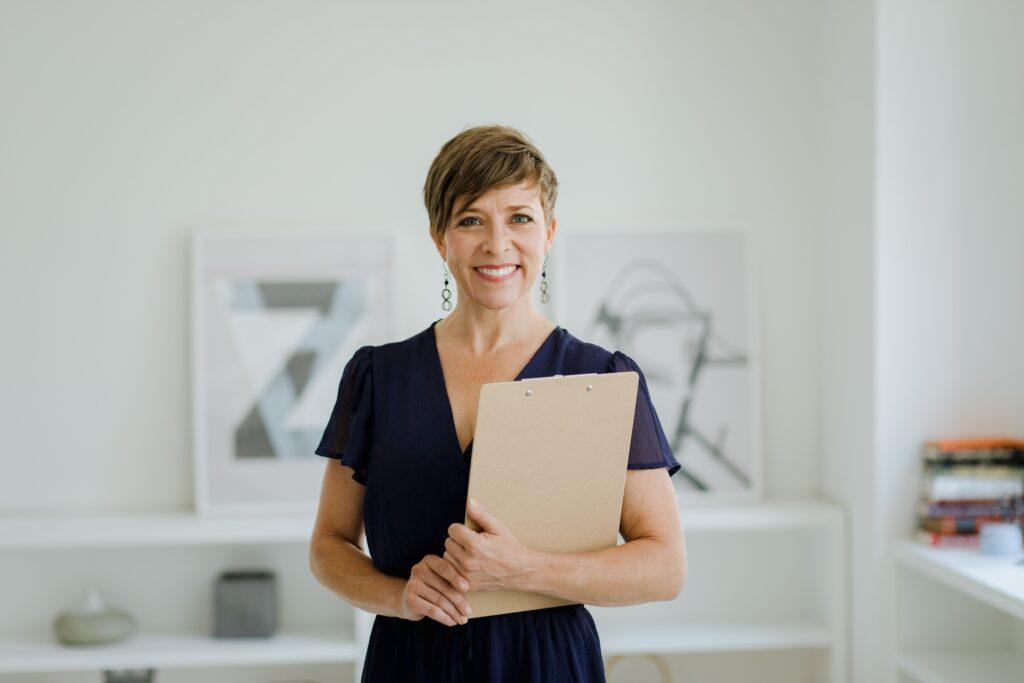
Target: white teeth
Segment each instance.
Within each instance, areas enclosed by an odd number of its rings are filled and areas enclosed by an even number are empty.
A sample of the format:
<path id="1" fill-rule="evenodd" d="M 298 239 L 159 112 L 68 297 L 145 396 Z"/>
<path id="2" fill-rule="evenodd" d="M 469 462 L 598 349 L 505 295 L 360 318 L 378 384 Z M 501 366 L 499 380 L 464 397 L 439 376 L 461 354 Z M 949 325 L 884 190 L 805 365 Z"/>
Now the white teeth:
<path id="1" fill-rule="evenodd" d="M 502 277 L 510 273 L 515 270 L 516 266 L 509 266 L 502 269 L 490 269 L 481 267 L 475 268 L 480 272 L 489 276 L 498 277 Z"/>

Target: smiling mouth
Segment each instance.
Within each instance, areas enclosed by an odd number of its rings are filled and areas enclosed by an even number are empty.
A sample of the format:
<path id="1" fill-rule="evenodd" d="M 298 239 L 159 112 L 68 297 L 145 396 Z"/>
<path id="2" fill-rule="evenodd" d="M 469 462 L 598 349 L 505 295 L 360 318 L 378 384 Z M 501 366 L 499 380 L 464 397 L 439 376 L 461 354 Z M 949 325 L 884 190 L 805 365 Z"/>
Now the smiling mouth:
<path id="1" fill-rule="evenodd" d="M 502 268 L 476 267 L 473 268 L 480 276 L 486 280 L 494 282 L 506 280 L 512 276 L 521 266 L 517 265 L 512 265 Z"/>

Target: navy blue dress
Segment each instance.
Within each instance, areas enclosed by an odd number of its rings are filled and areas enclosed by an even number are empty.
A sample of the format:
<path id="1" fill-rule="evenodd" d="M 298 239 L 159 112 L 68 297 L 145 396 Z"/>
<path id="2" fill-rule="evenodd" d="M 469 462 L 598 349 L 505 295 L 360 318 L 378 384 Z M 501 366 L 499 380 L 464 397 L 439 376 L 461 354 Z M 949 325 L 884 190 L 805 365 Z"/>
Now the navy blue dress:
<path id="1" fill-rule="evenodd" d="M 359 348 L 347 364 L 340 380 L 337 400 L 316 453 L 353 468 L 353 479 L 365 486 L 364 521 L 368 551 L 378 571 L 408 580 L 412 566 L 429 554 L 443 556 L 448 526 L 464 522 L 472 443 L 461 453 L 433 328 L 436 322 L 406 340 Z M 599 636 L 589 610 L 578 604 L 473 618 L 463 625 L 447 626 L 428 617 L 415 621 L 376 614 L 368 644 L 362 681 L 410 683 L 480 681 L 495 683 L 605 681 Z M 630 357 L 580 340 L 559 325 L 548 336 L 515 379 L 596 372 L 635 371 L 640 375 L 628 469 L 668 468 L 671 476 L 679 469 L 650 398 L 643 373 Z"/>

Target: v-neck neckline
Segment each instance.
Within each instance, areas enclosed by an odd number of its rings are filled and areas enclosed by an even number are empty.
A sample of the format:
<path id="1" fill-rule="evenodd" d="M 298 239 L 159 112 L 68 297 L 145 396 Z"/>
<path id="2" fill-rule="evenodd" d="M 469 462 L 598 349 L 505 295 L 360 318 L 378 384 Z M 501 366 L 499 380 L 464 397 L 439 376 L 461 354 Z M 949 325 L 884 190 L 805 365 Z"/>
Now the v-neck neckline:
<path id="1" fill-rule="evenodd" d="M 454 450 L 460 451 L 460 447 L 453 409 L 449 395 L 442 365 L 434 326 L 442 319 L 437 319 L 426 329 L 429 345 L 433 352 L 434 365 L 438 376 L 442 399 L 447 408 L 449 433 L 454 443 Z M 557 324 L 530 357 L 516 376 L 512 381 L 520 381 L 544 350 L 555 337 L 561 326 Z M 461 451 L 461 460 L 464 465 L 473 446 L 474 440 L 472 437 L 465 450 Z"/>

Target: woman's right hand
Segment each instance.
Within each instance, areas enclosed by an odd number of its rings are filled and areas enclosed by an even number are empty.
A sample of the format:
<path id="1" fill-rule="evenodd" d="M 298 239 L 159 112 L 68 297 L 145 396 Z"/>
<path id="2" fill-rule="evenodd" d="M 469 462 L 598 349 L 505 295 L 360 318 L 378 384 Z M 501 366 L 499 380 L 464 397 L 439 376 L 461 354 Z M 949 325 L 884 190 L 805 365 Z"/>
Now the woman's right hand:
<path id="1" fill-rule="evenodd" d="M 464 594 L 468 587 L 468 582 L 449 561 L 439 556 L 431 554 L 425 556 L 421 561 L 412 567 L 409 578 L 403 590 L 401 618 L 416 621 L 429 617 L 441 623 L 451 626 L 467 623 L 470 609 Z"/>

